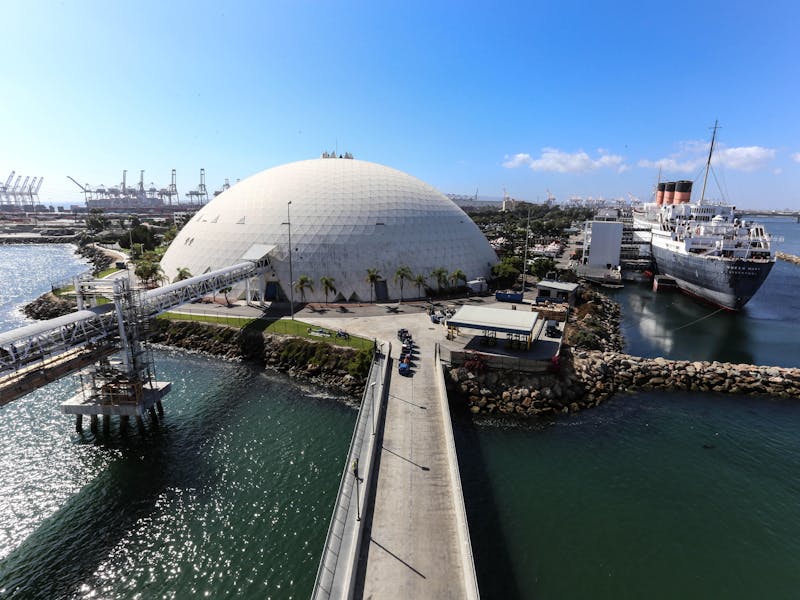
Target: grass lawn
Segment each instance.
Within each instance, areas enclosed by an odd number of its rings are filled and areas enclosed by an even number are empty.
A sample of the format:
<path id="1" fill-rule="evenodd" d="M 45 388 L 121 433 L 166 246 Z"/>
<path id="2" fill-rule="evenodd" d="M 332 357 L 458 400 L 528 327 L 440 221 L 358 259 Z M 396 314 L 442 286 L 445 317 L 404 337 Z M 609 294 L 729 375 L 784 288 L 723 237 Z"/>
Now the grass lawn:
<path id="1" fill-rule="evenodd" d="M 122 271 L 122 269 L 118 269 L 114 267 L 103 270 L 95 276 L 96 279 L 100 279 L 117 272 Z"/>
<path id="2" fill-rule="evenodd" d="M 274 334 L 290 335 L 342 346 L 352 347 L 358 349 L 365 349 L 373 347 L 373 341 L 352 335 L 348 338 L 341 338 L 336 336 L 336 330 L 313 326 L 297 320 L 280 319 L 276 320 L 258 319 L 247 317 L 223 315 L 207 315 L 166 312 L 159 316 L 160 319 L 194 321 L 221 324 L 233 327 L 254 329 Z"/>

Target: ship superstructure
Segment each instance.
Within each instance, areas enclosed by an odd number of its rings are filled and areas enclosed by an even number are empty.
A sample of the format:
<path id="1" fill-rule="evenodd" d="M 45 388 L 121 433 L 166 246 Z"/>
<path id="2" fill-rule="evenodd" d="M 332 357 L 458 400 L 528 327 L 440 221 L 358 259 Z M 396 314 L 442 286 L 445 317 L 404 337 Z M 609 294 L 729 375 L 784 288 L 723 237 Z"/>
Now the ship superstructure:
<path id="1" fill-rule="evenodd" d="M 641 235 L 649 235 L 654 266 L 658 273 L 673 278 L 681 290 L 730 310 L 738 310 L 744 307 L 761 286 L 775 263 L 775 254 L 772 238 L 762 225 L 738 219 L 734 213 L 736 208 L 726 203 L 705 201 L 704 196 L 717 126 L 715 125 L 700 201 L 694 203 L 690 201 L 692 181 L 658 183 L 655 202 L 646 204 L 634 211 L 634 224 Z"/>

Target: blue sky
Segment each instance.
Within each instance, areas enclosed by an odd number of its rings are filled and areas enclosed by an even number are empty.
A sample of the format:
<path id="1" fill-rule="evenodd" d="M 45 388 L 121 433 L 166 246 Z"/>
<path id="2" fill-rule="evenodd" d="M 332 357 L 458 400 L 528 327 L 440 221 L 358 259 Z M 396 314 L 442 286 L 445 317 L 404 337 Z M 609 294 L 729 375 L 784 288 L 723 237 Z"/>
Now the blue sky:
<path id="1" fill-rule="evenodd" d="M 649 198 L 661 164 L 666 179 L 698 177 L 714 120 L 721 122 L 716 172 L 726 198 L 739 207 L 800 208 L 799 11 L 797 2 L 517 2 L 513 3 L 409 1 L 175 2 L 29 1 L 6 4 L 1 37 L 3 89 L 0 111 L 0 180 L 12 172 L 45 176 L 41 198 L 79 202 L 81 194 L 66 176 L 96 185 L 120 183 L 125 168 L 130 182 L 145 168 L 145 182 L 165 186 L 174 167 L 182 193 L 196 186 L 203 166 L 211 189 L 286 162 L 315 157 L 332 148 L 408 172 L 445 192 L 500 197 L 504 188 L 515 198 L 535 200 L 550 191 L 561 201 L 572 195 Z"/>

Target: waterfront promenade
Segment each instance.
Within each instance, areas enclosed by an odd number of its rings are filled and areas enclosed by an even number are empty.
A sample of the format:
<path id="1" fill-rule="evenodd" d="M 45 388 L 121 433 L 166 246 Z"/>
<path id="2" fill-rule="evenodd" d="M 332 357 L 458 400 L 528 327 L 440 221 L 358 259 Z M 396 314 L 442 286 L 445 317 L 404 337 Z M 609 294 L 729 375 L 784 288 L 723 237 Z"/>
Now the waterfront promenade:
<path id="1" fill-rule="evenodd" d="M 477 598 L 478 594 L 460 483 L 457 479 L 457 465 L 447 404 L 438 363 L 434 356 L 435 343 L 442 334 L 442 328 L 432 324 L 424 312 L 393 316 L 350 317 L 345 321 L 336 317 L 310 317 L 303 313 L 303 321 L 330 328 L 345 324 L 351 334 L 387 340 L 394 338 L 397 328 L 406 327 L 413 335 L 417 346 L 412 377 L 403 377 L 392 371 L 386 399 L 385 422 L 381 440 L 373 498 L 366 498 L 364 511 L 365 529 L 355 579 L 354 598 Z M 393 366 L 399 358 L 399 344 L 393 344 Z"/>

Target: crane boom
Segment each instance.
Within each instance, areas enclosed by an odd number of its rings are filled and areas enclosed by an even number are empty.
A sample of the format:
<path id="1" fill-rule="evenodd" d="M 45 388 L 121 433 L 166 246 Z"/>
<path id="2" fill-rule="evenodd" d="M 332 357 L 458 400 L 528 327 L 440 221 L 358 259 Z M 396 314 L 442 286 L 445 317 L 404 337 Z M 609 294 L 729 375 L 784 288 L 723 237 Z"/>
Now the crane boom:
<path id="1" fill-rule="evenodd" d="M 69 179 L 75 183 L 83 192 L 87 192 L 88 190 L 82 185 L 80 183 L 70 176 L 67 176 L 68 178 Z"/>
<path id="2" fill-rule="evenodd" d="M 37 184 L 34 192 L 32 193 L 36 196 L 38 196 L 43 181 L 43 177 L 40 177 Z"/>
<path id="3" fill-rule="evenodd" d="M 5 183 L 3 190 L 8 190 L 12 180 L 16 172 L 12 170 L 12 171 Z"/>
<path id="4" fill-rule="evenodd" d="M 18 175 L 13 187 L 11 188 L 10 192 L 13 193 L 15 192 L 19 185 L 21 178 L 22 180 L 22 175 Z"/>
<path id="5" fill-rule="evenodd" d="M 33 190 L 36 185 L 38 180 L 38 176 L 34 176 L 25 192 L 28 196 L 32 198 L 33 192 Z"/>
<path id="6" fill-rule="evenodd" d="M 27 187 L 28 182 L 30 178 L 30 176 L 26 176 L 21 188 L 20 188 L 19 192 L 20 194 L 24 194 Z"/>

